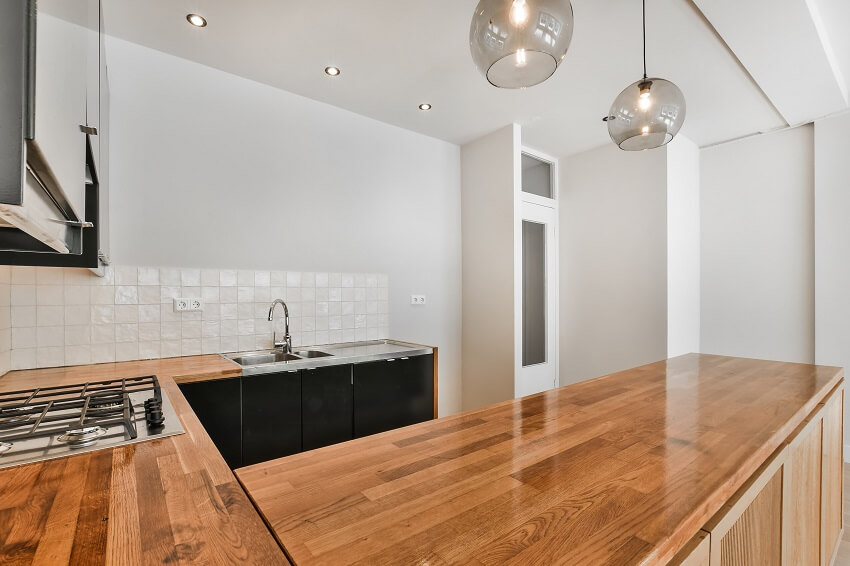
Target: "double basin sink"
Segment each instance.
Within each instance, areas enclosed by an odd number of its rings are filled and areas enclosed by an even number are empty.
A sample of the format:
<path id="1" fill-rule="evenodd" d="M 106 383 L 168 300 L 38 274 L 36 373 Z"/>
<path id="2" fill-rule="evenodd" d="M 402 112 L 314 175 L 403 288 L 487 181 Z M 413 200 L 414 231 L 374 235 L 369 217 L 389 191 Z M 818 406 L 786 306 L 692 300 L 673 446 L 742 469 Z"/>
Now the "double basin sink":
<path id="1" fill-rule="evenodd" d="M 301 346 L 289 353 L 278 350 L 267 350 L 229 353 L 221 355 L 239 365 L 243 376 L 309 369 L 327 366 L 351 364 L 382 360 L 389 360 L 433 353 L 433 347 L 392 340 L 378 340 L 332 344 L 317 346 Z"/>
<path id="2" fill-rule="evenodd" d="M 332 357 L 334 355 L 318 350 L 300 350 L 292 353 L 278 352 L 262 352 L 241 354 L 227 357 L 241 366 L 250 366 L 279 363 L 318 358 Z"/>

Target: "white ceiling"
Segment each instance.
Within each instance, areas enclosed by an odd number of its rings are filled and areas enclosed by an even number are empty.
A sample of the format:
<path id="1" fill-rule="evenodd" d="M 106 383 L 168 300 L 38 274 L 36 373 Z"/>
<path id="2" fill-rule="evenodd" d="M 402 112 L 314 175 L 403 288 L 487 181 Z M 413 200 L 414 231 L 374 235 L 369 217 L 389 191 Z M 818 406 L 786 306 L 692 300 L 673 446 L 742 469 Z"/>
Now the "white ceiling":
<path id="1" fill-rule="evenodd" d="M 514 121 L 523 125 L 523 143 L 559 157 L 608 143 L 609 139 L 602 119 L 618 92 L 641 76 L 640 2 L 636 0 L 573 0 L 575 27 L 572 45 L 560 69 L 545 83 L 519 92 L 492 88 L 473 66 L 468 47 L 469 22 L 477 0 L 314 0 L 306 1 L 284 0 L 104 0 L 106 31 L 112 35 L 454 143 L 464 143 Z M 647 2 L 648 74 L 673 80 L 684 92 L 688 106 L 683 134 L 702 146 L 784 126 L 786 122 L 695 5 L 688 0 L 651 0 Z M 190 12 L 202 14 L 210 23 L 204 30 L 191 27 L 184 18 Z M 327 64 L 342 68 L 342 76 L 331 80 L 322 73 Z M 835 13 L 846 0 L 817 0 Z M 430 113 L 416 109 L 421 101 L 434 104 Z M 754 26 L 752 41 L 760 41 L 760 28 Z M 781 0 L 786 3 L 804 3 L 808 0 Z M 832 24 L 837 32 L 848 27 Z M 848 55 L 840 63 L 850 64 Z"/>

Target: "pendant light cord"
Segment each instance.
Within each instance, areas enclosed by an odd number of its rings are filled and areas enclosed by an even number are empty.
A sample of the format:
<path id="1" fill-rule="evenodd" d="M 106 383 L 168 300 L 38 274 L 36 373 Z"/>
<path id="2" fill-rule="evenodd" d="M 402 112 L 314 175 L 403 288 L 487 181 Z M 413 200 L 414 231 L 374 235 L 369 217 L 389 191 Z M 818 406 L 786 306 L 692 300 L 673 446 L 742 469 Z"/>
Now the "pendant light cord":
<path id="1" fill-rule="evenodd" d="M 643 76 L 645 80 L 647 78 L 646 61 L 646 19 L 645 0 L 643 0 L 642 4 L 643 20 L 643 68 L 644 72 Z"/>

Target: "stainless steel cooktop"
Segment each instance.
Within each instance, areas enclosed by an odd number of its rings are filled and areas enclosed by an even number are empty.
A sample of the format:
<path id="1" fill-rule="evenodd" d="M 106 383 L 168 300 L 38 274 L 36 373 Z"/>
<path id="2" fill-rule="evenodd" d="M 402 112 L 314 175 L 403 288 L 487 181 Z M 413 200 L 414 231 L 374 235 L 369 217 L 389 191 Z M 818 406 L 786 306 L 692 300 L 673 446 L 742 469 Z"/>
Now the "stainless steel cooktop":
<path id="1" fill-rule="evenodd" d="M 0 469 L 27 463 L 61 457 L 184 433 L 179 420 L 165 392 L 161 390 L 156 375 L 0 393 Z"/>

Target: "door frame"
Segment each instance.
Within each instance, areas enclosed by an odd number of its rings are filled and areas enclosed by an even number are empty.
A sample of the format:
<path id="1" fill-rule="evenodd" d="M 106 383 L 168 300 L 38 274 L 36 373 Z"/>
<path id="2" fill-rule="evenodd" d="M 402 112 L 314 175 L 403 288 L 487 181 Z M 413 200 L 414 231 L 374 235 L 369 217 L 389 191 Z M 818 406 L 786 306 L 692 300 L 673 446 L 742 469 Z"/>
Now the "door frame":
<path id="1" fill-rule="evenodd" d="M 550 363 L 553 371 L 553 388 L 559 387 L 559 329 L 560 323 L 559 288 L 559 225 L 558 202 L 559 187 L 558 160 L 552 156 L 531 148 L 523 146 L 521 151 L 515 155 L 514 274 L 514 397 L 518 398 L 530 394 L 523 386 L 523 376 L 525 372 L 522 363 L 522 348 L 523 344 L 522 325 L 522 220 L 540 221 L 526 214 L 527 210 L 538 219 L 547 214 L 549 222 L 542 222 L 553 226 L 551 245 L 547 245 L 547 268 L 550 272 L 547 278 L 547 339 L 549 350 L 546 363 Z M 522 191 L 522 178 L 521 159 L 522 153 L 550 164 L 551 170 L 552 194 L 554 198 L 550 199 Z M 532 214 L 536 209 L 539 215 Z"/>

